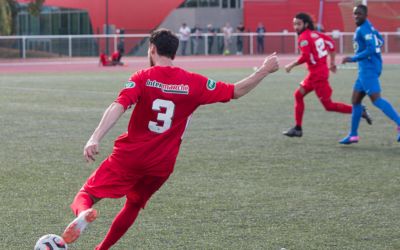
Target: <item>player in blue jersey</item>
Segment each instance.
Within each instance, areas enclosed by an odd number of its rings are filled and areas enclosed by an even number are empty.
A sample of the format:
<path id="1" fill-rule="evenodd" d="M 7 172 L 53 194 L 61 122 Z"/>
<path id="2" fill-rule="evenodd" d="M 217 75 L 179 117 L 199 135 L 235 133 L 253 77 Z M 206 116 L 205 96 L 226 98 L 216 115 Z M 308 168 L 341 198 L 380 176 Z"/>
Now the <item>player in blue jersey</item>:
<path id="1" fill-rule="evenodd" d="M 363 107 L 361 104 L 363 98 L 368 95 L 375 106 L 380 109 L 383 113 L 397 124 L 397 141 L 400 142 L 400 117 L 390 103 L 381 96 L 381 89 L 379 80 L 382 70 L 382 65 L 381 48 L 383 44 L 383 38 L 379 33 L 372 25 L 367 18 L 368 14 L 367 6 L 363 5 L 359 5 L 353 9 L 353 15 L 357 28 L 353 38 L 355 51 L 355 55 L 352 57 L 347 57 L 343 58 L 342 63 L 354 62 L 358 62 L 358 78 L 354 85 L 352 97 L 353 111 L 352 109 L 351 129 L 349 135 L 341 140 L 339 143 L 344 144 L 348 144 L 357 143 L 359 139 L 358 132 L 357 132 L 361 116 L 363 111 Z"/>

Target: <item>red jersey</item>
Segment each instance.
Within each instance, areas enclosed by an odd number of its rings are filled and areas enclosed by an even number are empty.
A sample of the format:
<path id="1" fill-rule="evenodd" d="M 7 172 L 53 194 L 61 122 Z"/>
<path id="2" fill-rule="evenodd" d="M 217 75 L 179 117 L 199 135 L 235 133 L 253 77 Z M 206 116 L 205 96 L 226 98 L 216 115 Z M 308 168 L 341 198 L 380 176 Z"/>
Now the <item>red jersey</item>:
<path id="1" fill-rule="evenodd" d="M 329 52 L 335 51 L 334 40 L 327 35 L 307 29 L 301 33 L 298 39 L 298 44 L 301 54 L 297 62 L 301 64 L 305 62 L 310 73 L 321 74 L 319 75 L 328 77 L 329 73 L 327 62 L 327 56 Z"/>
<path id="2" fill-rule="evenodd" d="M 112 61 L 118 61 L 118 59 L 120 55 L 121 54 L 117 51 L 116 51 L 112 53 L 111 58 Z"/>
<path id="3" fill-rule="evenodd" d="M 101 53 L 100 56 L 100 61 L 103 66 L 106 66 L 108 63 L 107 56 L 103 53 Z"/>
<path id="4" fill-rule="evenodd" d="M 169 175 L 172 171 L 179 149 L 184 132 L 187 127 L 193 112 L 201 105 L 219 102 L 226 102 L 233 98 L 234 90 L 234 85 L 212 80 L 198 74 L 188 72 L 178 67 L 169 67 L 156 66 L 137 72 L 131 76 L 125 87 L 120 93 L 116 101 L 128 109 L 131 105 L 136 104 L 129 123 L 127 132 L 118 137 L 115 143 L 113 152 L 110 159 L 117 164 L 116 168 L 121 171 L 127 171 L 127 173 L 134 173 L 159 176 Z"/>

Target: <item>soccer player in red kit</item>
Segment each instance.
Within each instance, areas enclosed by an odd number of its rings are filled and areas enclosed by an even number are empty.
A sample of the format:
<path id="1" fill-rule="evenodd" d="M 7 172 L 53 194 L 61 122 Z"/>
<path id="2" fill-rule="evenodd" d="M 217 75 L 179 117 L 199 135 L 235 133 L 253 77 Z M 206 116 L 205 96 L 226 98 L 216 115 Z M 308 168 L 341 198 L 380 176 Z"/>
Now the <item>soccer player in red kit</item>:
<path id="1" fill-rule="evenodd" d="M 94 249 L 101 250 L 108 249 L 120 239 L 134 222 L 139 212 L 146 204 L 149 199 L 167 180 L 173 170 L 183 135 L 187 127 L 193 112 L 201 105 L 227 101 L 238 98 L 246 94 L 255 87 L 269 74 L 279 69 L 276 54 L 267 57 L 258 70 L 246 78 L 234 84 L 214 81 L 198 74 L 186 71 L 178 67 L 174 67 L 172 63 L 179 45 L 179 39 L 171 31 L 164 29 L 158 29 L 151 34 L 148 52 L 151 67 L 137 72 L 131 76 L 116 100 L 107 108 L 98 126 L 95 130 L 84 148 L 84 156 L 88 162 L 93 161 L 96 154 L 98 154 L 100 141 L 129 107 L 135 105 L 128 127 L 128 131 L 117 138 L 112 152 L 91 175 L 75 197 L 71 207 L 76 217 L 67 227 L 62 235 L 67 244 L 75 241 L 88 224 L 96 219 L 97 213 L 92 206 L 99 200 L 103 198 L 117 198 L 126 197 L 125 205 L 115 217 L 109 230 L 102 242 Z"/>
<path id="2" fill-rule="evenodd" d="M 114 66 L 119 65 L 121 66 L 125 64 L 122 62 L 121 61 L 122 54 L 118 51 L 114 51 L 110 58 L 107 57 L 105 53 L 101 53 L 99 59 L 99 64 L 101 64 L 103 66 Z"/>
<path id="3" fill-rule="evenodd" d="M 334 41 L 328 36 L 314 30 L 314 24 L 310 16 L 304 13 L 298 13 L 293 20 L 294 29 L 298 34 L 298 45 L 301 51 L 300 57 L 284 67 L 288 73 L 296 66 L 306 63 L 309 73 L 306 77 L 300 84 L 299 88 L 294 92 L 295 104 L 295 119 L 296 125 L 283 133 L 285 135 L 291 137 L 302 137 L 302 121 L 305 107 L 304 104 L 304 97 L 313 90 L 316 94 L 326 111 L 330 111 L 348 114 L 352 114 L 352 106 L 350 105 L 338 102 L 333 102 L 331 98 L 332 92 L 328 79 L 330 69 L 334 74 L 336 71 Z M 365 107 L 364 106 L 363 116 L 369 124 L 373 123 Z M 327 59 L 328 53 L 330 57 L 330 65 L 328 70 Z"/>

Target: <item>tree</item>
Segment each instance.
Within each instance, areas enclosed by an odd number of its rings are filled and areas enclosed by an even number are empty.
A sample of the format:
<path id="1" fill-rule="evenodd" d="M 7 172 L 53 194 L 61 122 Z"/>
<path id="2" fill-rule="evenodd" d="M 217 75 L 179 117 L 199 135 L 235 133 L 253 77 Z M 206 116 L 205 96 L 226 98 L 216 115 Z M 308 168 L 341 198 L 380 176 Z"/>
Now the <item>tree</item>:
<path id="1" fill-rule="evenodd" d="M 10 35 L 15 34 L 15 28 L 16 20 L 19 9 L 19 5 L 16 0 L 0 0 L 0 35 Z M 41 9 L 42 6 L 45 1 L 46 0 L 31 0 L 29 4 L 28 5 L 28 11 L 30 15 L 36 16 L 40 15 Z"/>
<path id="2" fill-rule="evenodd" d="M 28 11 L 31 15 L 35 16 L 39 16 L 41 11 L 42 6 L 45 1 L 46 0 L 31 0 L 31 1 L 28 5 Z"/>
<path id="3" fill-rule="evenodd" d="M 17 6 L 17 2 L 14 0 L 0 0 L 0 35 L 10 35 L 14 34 L 15 30 L 15 19 L 17 15 L 18 10 Z"/>

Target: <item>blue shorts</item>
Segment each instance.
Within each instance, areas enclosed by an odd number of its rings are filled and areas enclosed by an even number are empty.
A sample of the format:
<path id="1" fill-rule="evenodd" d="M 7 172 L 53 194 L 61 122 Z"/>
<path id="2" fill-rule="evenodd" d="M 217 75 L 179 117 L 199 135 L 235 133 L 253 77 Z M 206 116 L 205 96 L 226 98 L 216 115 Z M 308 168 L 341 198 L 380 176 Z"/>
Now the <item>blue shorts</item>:
<path id="1" fill-rule="evenodd" d="M 368 95 L 374 94 L 376 93 L 380 93 L 381 91 L 380 83 L 379 79 L 379 75 L 376 75 L 372 74 L 370 75 L 359 75 L 354 85 L 353 90 L 360 92 L 364 92 Z"/>

